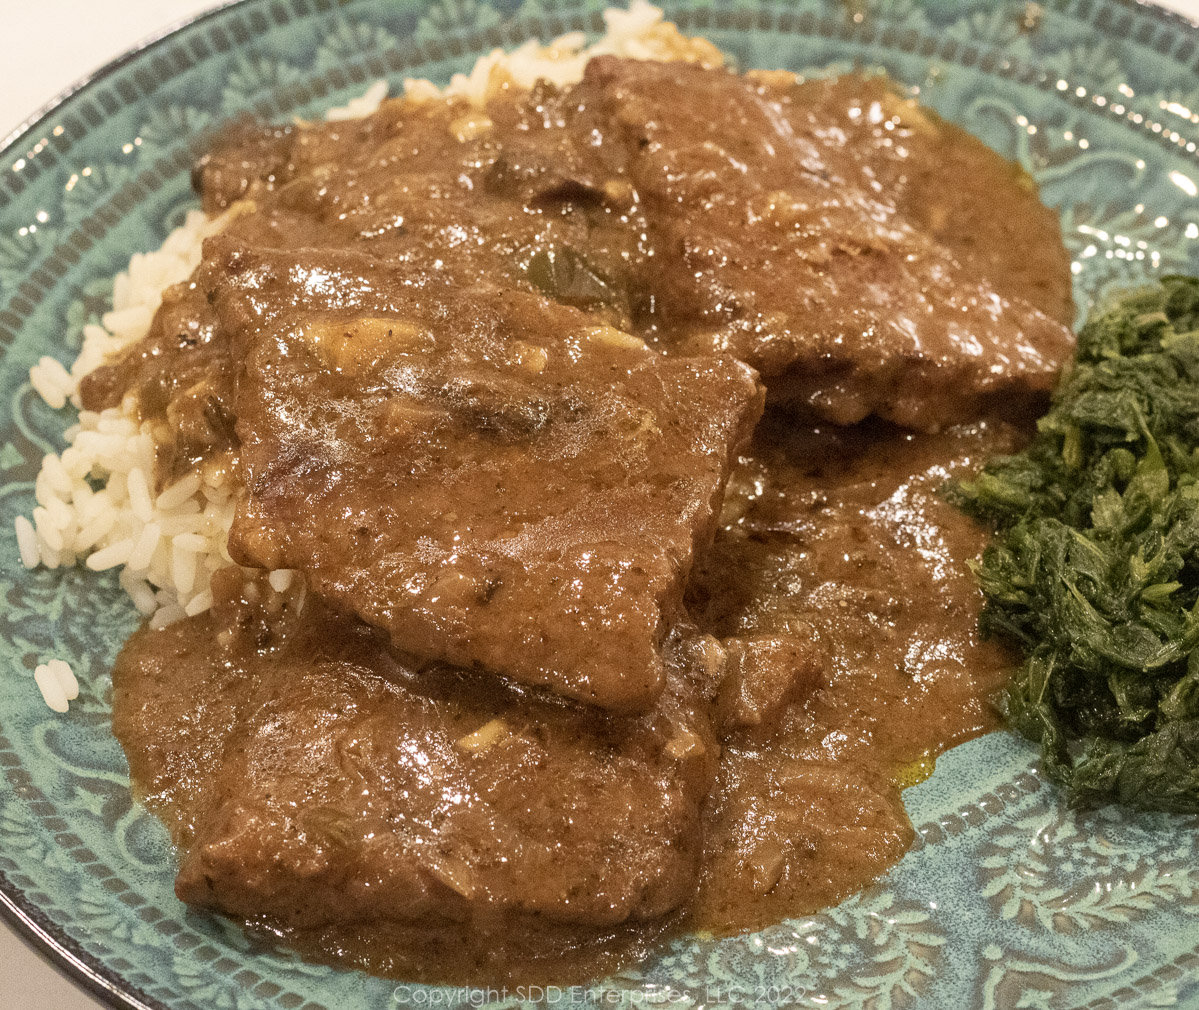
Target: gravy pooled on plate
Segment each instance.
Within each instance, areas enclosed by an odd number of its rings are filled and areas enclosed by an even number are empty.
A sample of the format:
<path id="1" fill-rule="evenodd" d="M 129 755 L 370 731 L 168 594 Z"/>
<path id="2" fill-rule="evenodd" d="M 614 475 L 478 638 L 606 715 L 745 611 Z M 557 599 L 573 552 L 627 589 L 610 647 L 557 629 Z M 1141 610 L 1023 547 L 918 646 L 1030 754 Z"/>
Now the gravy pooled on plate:
<path id="1" fill-rule="evenodd" d="M 165 821 L 181 851 L 178 896 L 265 930 L 312 957 L 427 982 L 582 981 L 641 957 L 669 929 L 744 929 L 825 906 L 855 892 L 900 858 L 912 836 L 899 794 L 906 768 L 996 724 L 986 698 L 1003 680 L 1008 657 L 976 634 L 981 597 L 967 569 L 987 535 L 938 497 L 943 481 L 1026 439 L 1028 410 L 1046 395 L 1072 348 L 1068 263 L 1054 219 L 1022 172 L 871 77 L 821 81 L 601 57 L 573 87 L 504 88 L 480 106 L 458 99 L 392 100 L 362 121 L 229 130 L 196 169 L 205 209 L 229 215 L 190 281 L 168 292 L 147 338 L 87 377 L 81 392 L 91 410 L 128 402 L 156 426 L 160 486 L 196 469 L 224 468 L 239 488 L 229 549 L 239 565 L 216 574 L 211 612 L 132 637 L 114 669 L 114 723 L 142 797 Z M 264 572 L 293 571 L 283 591 Z"/>

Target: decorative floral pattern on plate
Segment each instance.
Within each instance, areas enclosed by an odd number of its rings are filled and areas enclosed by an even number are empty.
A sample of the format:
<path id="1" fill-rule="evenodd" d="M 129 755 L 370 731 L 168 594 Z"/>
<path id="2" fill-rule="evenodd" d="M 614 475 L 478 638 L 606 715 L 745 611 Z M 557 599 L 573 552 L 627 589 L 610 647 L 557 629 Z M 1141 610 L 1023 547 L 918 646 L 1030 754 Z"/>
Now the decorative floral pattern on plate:
<path id="1" fill-rule="evenodd" d="M 905 794 L 919 842 L 877 887 L 830 910 L 731 939 L 680 938 L 644 965 L 583 992 L 489 994 L 406 986 L 319 966 L 258 946 L 233 924 L 187 911 L 172 895 L 174 860 L 164 829 L 131 799 L 125 762 L 109 728 L 110 664 L 136 619 L 113 582 L 80 572 L 26 572 L 18 563 L 12 519 L 28 508 L 36 465 L 59 441 L 64 419 L 31 394 L 26 371 L 43 353 L 70 361 L 83 325 L 107 309 L 108 280 L 135 251 L 156 247 L 193 201 L 187 175 L 204 130 L 232 115 L 313 116 L 360 93 L 373 79 L 424 76 L 443 81 L 495 46 L 600 27 L 598 0 L 244 0 L 132 55 L 42 118 L 0 151 L 0 595 L 0 905 L 118 1004 L 209 1010 L 343 1010 L 488 1002 L 494 1005 L 654 1005 L 719 1007 L 958 1008 L 1199 1007 L 1199 822 L 1194 819 L 1071 812 L 1035 773 L 1032 748 L 1002 733 L 978 740 L 942 756 L 934 776 Z M 1180 19 L 1124 0 L 774 0 L 696 0 L 665 5 L 684 31 L 709 36 L 742 66 L 784 67 L 811 73 L 862 66 L 887 70 L 930 104 L 1029 168 L 1062 218 L 1082 308 L 1103 289 L 1164 271 L 1199 270 L 1199 36 Z M 50 657 L 71 657 L 83 690 L 66 717 L 48 711 L 33 684 L 32 669 Z"/>

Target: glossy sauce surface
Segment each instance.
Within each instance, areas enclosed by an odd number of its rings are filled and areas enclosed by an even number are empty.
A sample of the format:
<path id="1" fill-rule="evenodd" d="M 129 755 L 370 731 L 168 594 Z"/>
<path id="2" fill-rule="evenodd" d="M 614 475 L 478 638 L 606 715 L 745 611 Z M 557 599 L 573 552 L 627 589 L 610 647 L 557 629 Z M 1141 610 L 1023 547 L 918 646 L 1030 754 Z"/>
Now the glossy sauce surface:
<path id="1" fill-rule="evenodd" d="M 963 562 L 981 549 L 986 534 L 937 497 L 942 481 L 1019 442 L 1020 431 L 1002 423 L 977 424 L 929 437 L 873 426 L 863 430 L 804 430 L 775 416 L 765 422 L 734 476 L 717 539 L 693 580 L 691 611 L 712 638 L 669 643 L 667 689 L 653 710 L 640 717 L 607 715 L 474 674 L 398 656 L 378 633 L 309 599 L 301 605 L 229 570 L 212 614 L 134 636 L 114 669 L 114 725 L 145 801 L 164 817 L 184 855 L 176 889 L 183 900 L 240 917 L 315 958 L 350 960 L 380 974 L 445 982 L 583 980 L 640 955 L 666 929 L 736 930 L 815 910 L 855 892 L 901 857 L 912 837 L 898 792 L 901 767 L 996 725 L 987 698 L 1003 681 L 1007 656 L 976 637 L 981 598 Z M 721 669 L 710 662 L 716 638 L 728 653 Z"/>
<path id="2" fill-rule="evenodd" d="M 762 392 L 751 369 L 732 358 L 663 358 L 634 337 L 539 295 L 478 285 L 463 299 L 455 281 L 379 266 L 372 258 L 336 250 L 307 250 L 301 267 L 293 254 L 217 242 L 208 251 L 215 306 L 242 362 L 235 399 L 243 497 L 228 541 L 234 561 L 264 569 L 298 569 L 321 598 L 387 632 L 396 649 L 487 671 L 607 708 L 636 712 L 651 707 L 664 687 L 660 646 L 680 616 L 682 588 L 696 548 L 710 540 L 732 454 L 746 441 L 762 409 Z"/>
<path id="3" fill-rule="evenodd" d="M 944 244 L 900 210 L 921 204 L 922 176 L 905 168 L 916 150 L 932 165 L 942 160 L 946 127 L 918 114 L 894 95 L 885 110 L 876 96 L 856 94 L 860 81 L 850 77 L 849 94 L 826 95 L 824 83 L 796 84 L 785 75 L 727 73 L 659 63 L 595 59 L 580 89 L 593 106 L 607 110 L 628 150 L 624 173 L 638 195 L 656 257 L 653 328 L 660 343 L 675 353 L 732 352 L 761 371 L 771 399 L 841 424 L 873 415 L 929 432 L 978 415 L 1001 396 L 1009 403 L 1047 394 L 1074 345 L 1070 330 L 1028 299 L 1044 292 L 992 282 L 986 256 L 955 257 L 955 242 Z M 905 134 L 905 155 L 867 138 L 887 124 Z M 1013 176 L 996 187 L 1018 205 L 1029 203 L 1032 193 Z M 935 171 L 941 180 L 962 166 L 951 161 Z M 945 217 L 961 215 L 961 205 L 950 199 Z M 980 148 L 962 160 L 988 163 Z M 943 226 L 956 236 L 960 224 Z"/>
<path id="4" fill-rule="evenodd" d="M 457 102 L 389 102 L 362 122 L 234 130 L 200 163 L 197 179 L 207 210 L 248 209 L 229 224 L 225 234 L 249 246 L 299 253 L 312 248 L 355 250 L 414 278 L 440 277 L 463 288 L 481 282 L 538 293 L 643 338 L 669 354 L 732 353 L 763 373 L 771 397 L 843 423 L 874 413 L 928 431 L 974 416 L 995 403 L 1043 399 L 1073 347 L 1069 262 L 1054 215 L 1040 204 L 1030 177 L 967 134 L 903 98 L 883 79 L 857 76 L 801 82 L 786 74 L 734 75 L 723 70 L 606 58 L 593 61 L 580 85 L 501 95 L 480 112 Z M 83 395 L 90 409 L 114 404 L 133 390 L 148 417 L 192 414 L 178 465 L 190 466 L 209 426 L 213 445 L 226 441 L 236 367 L 226 366 L 229 335 L 213 325 L 204 290 L 191 283 L 172 293 L 148 340 L 85 381 Z"/>
<path id="5" fill-rule="evenodd" d="M 925 436 L 873 423 L 856 429 L 800 429 L 783 416 L 765 418 L 730 485 L 716 542 L 692 580 L 690 603 L 699 623 L 721 639 L 736 661 L 724 684 L 724 740 L 719 779 L 707 813 L 705 868 L 696 916 L 711 929 L 757 926 L 835 903 L 890 866 L 907 849 L 912 833 L 899 794 L 903 767 L 998 725 L 989 698 L 1005 681 L 1011 658 L 995 643 L 979 641 L 977 623 L 982 597 L 965 563 L 983 550 L 988 534 L 939 496 L 945 481 L 969 472 L 990 455 L 1013 450 L 1027 437 L 1021 428 L 1002 422 L 980 422 Z"/>
<path id="6" fill-rule="evenodd" d="M 667 651 L 667 685 L 655 707 L 639 717 L 611 716 L 502 683 L 490 676 L 420 662 L 392 652 L 381 634 L 308 598 L 279 595 L 263 577 L 247 583 L 231 568 L 218 579 L 214 611 L 158 632 L 142 630 L 127 645 L 114 671 L 114 731 L 125 747 L 143 800 L 164 818 L 183 854 L 175 889 L 182 900 L 247 920 L 319 958 L 342 957 L 381 973 L 427 980 L 542 977 L 605 970 L 661 933 L 672 912 L 690 900 L 701 855 L 700 808 L 713 780 L 719 750 L 711 726 L 707 678 L 676 641 Z"/>
<path id="7" fill-rule="evenodd" d="M 903 101 L 886 82 L 853 76 L 830 82 L 601 59 L 577 88 L 501 96 L 480 112 L 455 102 L 389 103 L 361 123 L 234 130 L 196 171 L 207 208 L 233 214 L 191 281 L 169 292 L 146 340 L 87 379 L 84 404 L 97 409 L 130 397 L 160 428 L 160 481 L 203 465 L 233 465 L 241 502 L 230 548 L 244 565 L 303 571 L 308 597 L 273 593 L 262 577 L 221 576 L 213 612 L 130 640 L 115 669 L 114 724 L 141 794 L 170 827 L 181 852 L 180 898 L 249 922 L 313 957 L 431 982 L 584 981 L 639 957 L 672 929 L 745 929 L 826 906 L 858 890 L 900 858 L 912 838 L 898 789 L 906 767 L 997 724 L 986 699 L 1003 681 L 1007 656 L 976 637 L 981 597 L 966 568 L 987 535 L 938 497 L 942 482 L 1026 438 L 1024 411 L 1046 393 L 1069 350 L 1070 277 L 1056 222 L 1022 174 L 970 137 Z M 998 402 L 1012 419 L 976 420 Z"/>

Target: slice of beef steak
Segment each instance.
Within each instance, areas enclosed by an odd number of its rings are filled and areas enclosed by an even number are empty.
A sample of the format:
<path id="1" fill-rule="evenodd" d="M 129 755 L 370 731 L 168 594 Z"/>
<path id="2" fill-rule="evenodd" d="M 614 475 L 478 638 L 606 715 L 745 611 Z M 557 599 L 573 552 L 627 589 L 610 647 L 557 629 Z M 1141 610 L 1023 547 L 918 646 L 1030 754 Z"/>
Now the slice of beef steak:
<path id="1" fill-rule="evenodd" d="M 630 155 L 626 173 L 642 202 L 655 255 L 652 267 L 657 335 L 674 353 L 731 353 L 759 369 L 773 400 L 795 404 L 838 423 L 853 423 L 873 413 L 906 426 L 931 430 L 978 415 L 989 402 L 1047 395 L 1074 345 L 1068 328 L 1018 298 L 1004 297 L 987 281 L 902 216 L 855 146 L 842 143 L 837 125 L 796 86 L 693 67 L 603 57 L 592 60 L 575 95 L 582 104 L 607 103 L 610 131 L 622 135 Z"/>
<path id="2" fill-rule="evenodd" d="M 712 781 L 718 749 L 709 730 L 701 684 L 673 651 L 665 691 L 651 711 L 639 716 L 612 715 L 450 668 L 420 666 L 391 652 L 380 633 L 309 598 L 301 611 L 272 592 L 264 577 L 246 587 L 237 575 L 218 590 L 215 610 L 160 631 L 140 630 L 128 643 L 115 666 L 114 724 L 147 802 L 163 812 L 183 855 L 175 890 L 185 902 L 288 929 L 394 921 L 480 923 L 515 915 L 598 928 L 663 916 L 692 894 L 699 864 L 699 807 Z"/>
<path id="3" fill-rule="evenodd" d="M 488 670 L 611 709 L 635 710 L 650 707 L 665 683 L 660 647 L 676 617 L 695 549 L 710 540 L 730 464 L 761 413 L 762 393 L 752 370 L 731 358 L 662 358 L 637 339 L 572 309 L 523 291 L 461 286 L 441 275 L 418 275 L 352 251 L 254 250 L 215 240 L 207 258 L 216 308 L 242 362 L 235 397 L 244 497 L 234 523 L 229 547 L 240 562 L 272 569 L 300 568 L 323 598 L 389 633 L 397 647 L 421 656 Z"/>

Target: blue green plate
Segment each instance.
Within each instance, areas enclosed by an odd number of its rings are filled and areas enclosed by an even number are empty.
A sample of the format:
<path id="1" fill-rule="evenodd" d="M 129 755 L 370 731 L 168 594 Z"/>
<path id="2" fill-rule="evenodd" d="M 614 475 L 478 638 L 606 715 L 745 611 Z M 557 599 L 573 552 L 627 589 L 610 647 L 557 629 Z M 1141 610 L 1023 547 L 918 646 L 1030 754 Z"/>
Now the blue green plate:
<path id="1" fill-rule="evenodd" d="M 648 961 L 587 991 L 491 993 L 404 986 L 255 947 L 229 922 L 187 910 L 173 895 L 174 858 L 164 829 L 130 798 L 126 763 L 109 729 L 110 664 L 136 618 L 114 581 L 79 572 L 25 572 L 18 563 L 12 519 L 31 508 L 33 478 L 43 453 L 60 447 L 64 419 L 30 393 L 27 370 L 43 353 L 70 362 L 85 324 L 106 310 L 111 277 L 134 251 L 155 248 L 194 202 L 188 176 L 199 133 L 244 111 L 271 119 L 314 115 L 359 93 L 372 79 L 426 76 L 442 82 L 492 47 L 603 26 L 594 0 L 242 0 L 125 56 L 18 133 L 0 152 L 0 774 L 0 908 L 74 975 L 117 1005 L 135 1007 L 337 1010 L 459 1005 L 758 1007 L 1098 1008 L 1199 1007 L 1199 819 L 1069 811 L 1038 774 L 1033 749 L 1004 733 L 976 740 L 942 757 L 932 778 L 905 794 L 919 841 L 878 885 L 835 908 L 738 938 L 679 938 Z M 884 68 L 937 109 L 1026 166 L 1061 217 L 1082 307 L 1106 286 L 1199 266 L 1199 31 L 1179 17 L 1125 0 L 951 0 L 926 6 L 911 0 L 667 3 L 667 14 L 687 32 L 706 35 L 743 66 L 830 72 L 858 65 Z M 83 691 L 66 716 L 46 709 L 32 680 L 33 666 L 54 656 L 73 659 Z"/>

